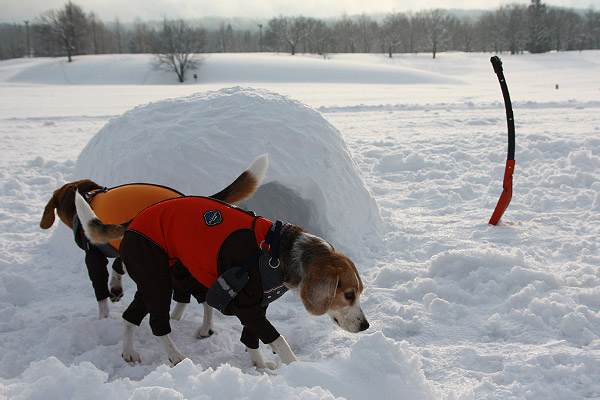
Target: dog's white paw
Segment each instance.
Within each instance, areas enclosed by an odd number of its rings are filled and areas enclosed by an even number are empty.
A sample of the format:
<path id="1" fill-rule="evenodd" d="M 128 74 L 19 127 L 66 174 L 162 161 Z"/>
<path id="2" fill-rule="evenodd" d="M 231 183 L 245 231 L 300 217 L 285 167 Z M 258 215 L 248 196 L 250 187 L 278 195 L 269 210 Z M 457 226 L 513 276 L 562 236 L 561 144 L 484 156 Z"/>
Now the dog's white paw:
<path id="1" fill-rule="evenodd" d="M 258 369 L 265 369 L 274 370 L 278 369 L 278 367 L 276 363 L 268 361 L 266 361 L 265 364 L 265 366 L 261 367 L 257 366 Z"/>
<path id="2" fill-rule="evenodd" d="M 110 279 L 109 284 L 109 288 L 110 300 L 113 302 L 118 302 L 122 298 L 124 293 L 122 285 L 122 275 L 115 272 L 113 272 Z"/>
<path id="3" fill-rule="evenodd" d="M 204 327 L 206 326 L 203 325 L 197 329 L 195 333 L 195 337 L 199 339 L 203 339 L 209 337 L 213 335 L 214 331 L 211 326 Z"/>
<path id="4" fill-rule="evenodd" d="M 158 337 L 158 338 L 163 346 L 167 354 L 168 358 L 174 367 L 176 365 L 186 358 L 179 350 L 171 339 L 168 333 L 164 335 Z"/>
<path id="5" fill-rule="evenodd" d="M 98 300 L 99 312 L 99 319 L 103 319 L 108 318 L 109 314 L 109 312 L 108 299 L 104 299 L 99 301 Z"/>
<path id="6" fill-rule="evenodd" d="M 186 358 L 183 354 L 179 353 L 180 354 L 176 354 L 169 356 L 169 360 L 172 364 L 174 366 L 178 364 Z"/>
<path id="7" fill-rule="evenodd" d="M 283 336 L 279 336 L 276 340 L 269 344 L 273 352 L 279 356 L 281 360 L 284 364 L 289 364 L 298 360 L 297 358 L 291 349 L 289 345 Z"/>
<path id="8" fill-rule="evenodd" d="M 277 364 L 273 362 L 268 361 L 264 361 L 264 362 L 259 364 L 255 363 L 252 364 L 259 370 L 277 370 L 278 368 Z"/>
<path id="9" fill-rule="evenodd" d="M 246 348 L 246 350 L 250 356 L 253 365 L 258 369 L 269 370 L 273 370 L 278 369 L 277 364 L 269 361 L 265 361 L 262 356 L 259 349 Z"/>
<path id="10" fill-rule="evenodd" d="M 121 287 L 112 287 L 110 288 L 109 289 L 109 293 L 111 302 L 116 302 L 120 301 L 124 294 L 123 288 Z"/>
<path id="11" fill-rule="evenodd" d="M 141 363 L 141 359 L 139 353 L 132 349 L 128 350 L 124 349 L 122 354 L 123 360 L 129 363 L 135 364 L 136 362 Z"/>

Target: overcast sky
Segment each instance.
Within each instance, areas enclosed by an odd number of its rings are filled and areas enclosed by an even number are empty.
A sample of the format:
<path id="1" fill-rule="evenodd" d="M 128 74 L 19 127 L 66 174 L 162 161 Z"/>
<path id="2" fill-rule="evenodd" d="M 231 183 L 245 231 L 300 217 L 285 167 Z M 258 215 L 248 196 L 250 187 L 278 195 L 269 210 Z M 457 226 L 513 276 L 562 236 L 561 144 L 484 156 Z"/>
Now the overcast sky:
<path id="1" fill-rule="evenodd" d="M 104 22 L 114 21 L 117 17 L 121 22 L 130 22 L 138 18 L 146 21 L 166 18 L 196 18 L 208 16 L 231 17 L 259 17 L 268 19 L 278 15 L 294 16 L 299 15 L 320 18 L 367 13 L 381 13 L 405 11 L 415 11 L 434 8 L 485 9 L 495 9 L 504 4 L 529 4 L 530 0 L 353 0 L 73 0 L 74 3 L 80 5 L 86 13 L 93 12 Z M 0 0 L 0 22 L 21 22 L 26 19 L 33 21 L 44 11 L 61 8 L 68 0 Z M 545 0 L 546 5 L 586 9 L 593 7 L 597 12 L 600 8 L 600 0 Z"/>

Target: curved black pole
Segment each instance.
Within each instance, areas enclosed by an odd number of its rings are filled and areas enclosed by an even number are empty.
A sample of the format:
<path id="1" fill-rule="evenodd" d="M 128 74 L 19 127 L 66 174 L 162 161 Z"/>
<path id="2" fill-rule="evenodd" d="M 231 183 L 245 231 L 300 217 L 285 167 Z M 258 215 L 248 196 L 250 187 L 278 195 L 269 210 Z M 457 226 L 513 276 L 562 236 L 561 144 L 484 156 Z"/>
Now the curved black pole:
<path id="1" fill-rule="evenodd" d="M 508 129 L 508 150 L 506 166 L 503 183 L 503 191 L 497 204 L 489 223 L 493 225 L 497 225 L 510 202 L 512 197 L 512 180 L 515 164 L 515 132 L 513 111 L 507 85 L 503 73 L 502 62 L 497 56 L 493 56 L 490 60 L 500 83 L 504 99 Z"/>
<path id="2" fill-rule="evenodd" d="M 493 56 L 490 60 L 497 75 L 501 87 L 505 105 L 508 129 L 508 153 L 507 160 L 514 160 L 515 152 L 515 134 L 514 119 L 511 100 L 503 72 L 502 63 L 499 57 Z"/>

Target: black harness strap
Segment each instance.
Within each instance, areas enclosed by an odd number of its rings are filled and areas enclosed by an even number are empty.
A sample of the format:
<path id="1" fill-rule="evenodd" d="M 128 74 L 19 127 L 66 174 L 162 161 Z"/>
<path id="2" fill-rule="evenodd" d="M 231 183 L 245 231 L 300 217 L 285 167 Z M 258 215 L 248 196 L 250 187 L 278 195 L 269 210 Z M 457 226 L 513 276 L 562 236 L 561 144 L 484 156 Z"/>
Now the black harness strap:
<path id="1" fill-rule="evenodd" d="M 283 224 L 278 219 L 270 228 L 263 242 L 259 243 L 259 248 L 255 254 L 236 272 L 236 277 L 241 278 L 243 274 L 247 272 L 256 261 L 264 254 L 267 254 L 271 249 L 271 256 L 268 263 L 271 264 L 271 260 L 275 259 L 277 263 L 276 265 L 279 266 L 279 242 L 281 229 Z M 268 248 L 262 248 L 263 244 L 267 244 Z M 272 241 L 274 245 L 271 245 Z"/>

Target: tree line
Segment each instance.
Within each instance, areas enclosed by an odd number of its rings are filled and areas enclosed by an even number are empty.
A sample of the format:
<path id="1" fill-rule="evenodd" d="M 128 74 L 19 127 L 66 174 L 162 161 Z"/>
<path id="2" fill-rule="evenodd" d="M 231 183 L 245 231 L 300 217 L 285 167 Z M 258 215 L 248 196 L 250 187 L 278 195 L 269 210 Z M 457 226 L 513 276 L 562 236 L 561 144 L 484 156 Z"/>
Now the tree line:
<path id="1" fill-rule="evenodd" d="M 92 12 L 87 13 L 78 5 L 69 0 L 61 9 L 46 11 L 33 21 L 0 25 L 0 59 L 34 56 L 67 56 L 70 60 L 73 55 L 117 53 L 159 53 L 169 46 L 176 51 L 175 41 L 184 41 L 183 47 L 191 53 L 232 52 L 255 52 L 259 51 L 326 54 L 333 53 L 385 53 L 391 57 L 398 53 L 431 53 L 434 59 L 439 52 L 449 51 L 511 53 L 600 49 L 600 13 L 592 9 L 578 10 L 545 6 L 540 0 L 531 0 L 530 5 L 512 4 L 487 12 L 457 14 L 443 9 L 426 10 L 414 13 L 407 12 L 391 13 L 379 16 L 368 15 L 346 16 L 328 20 L 299 16 L 279 16 L 251 27 L 237 27 L 223 19 L 216 27 L 208 29 L 189 21 L 177 21 L 145 22 L 138 19 L 132 23 L 124 24 L 117 20 L 105 24 Z"/>

